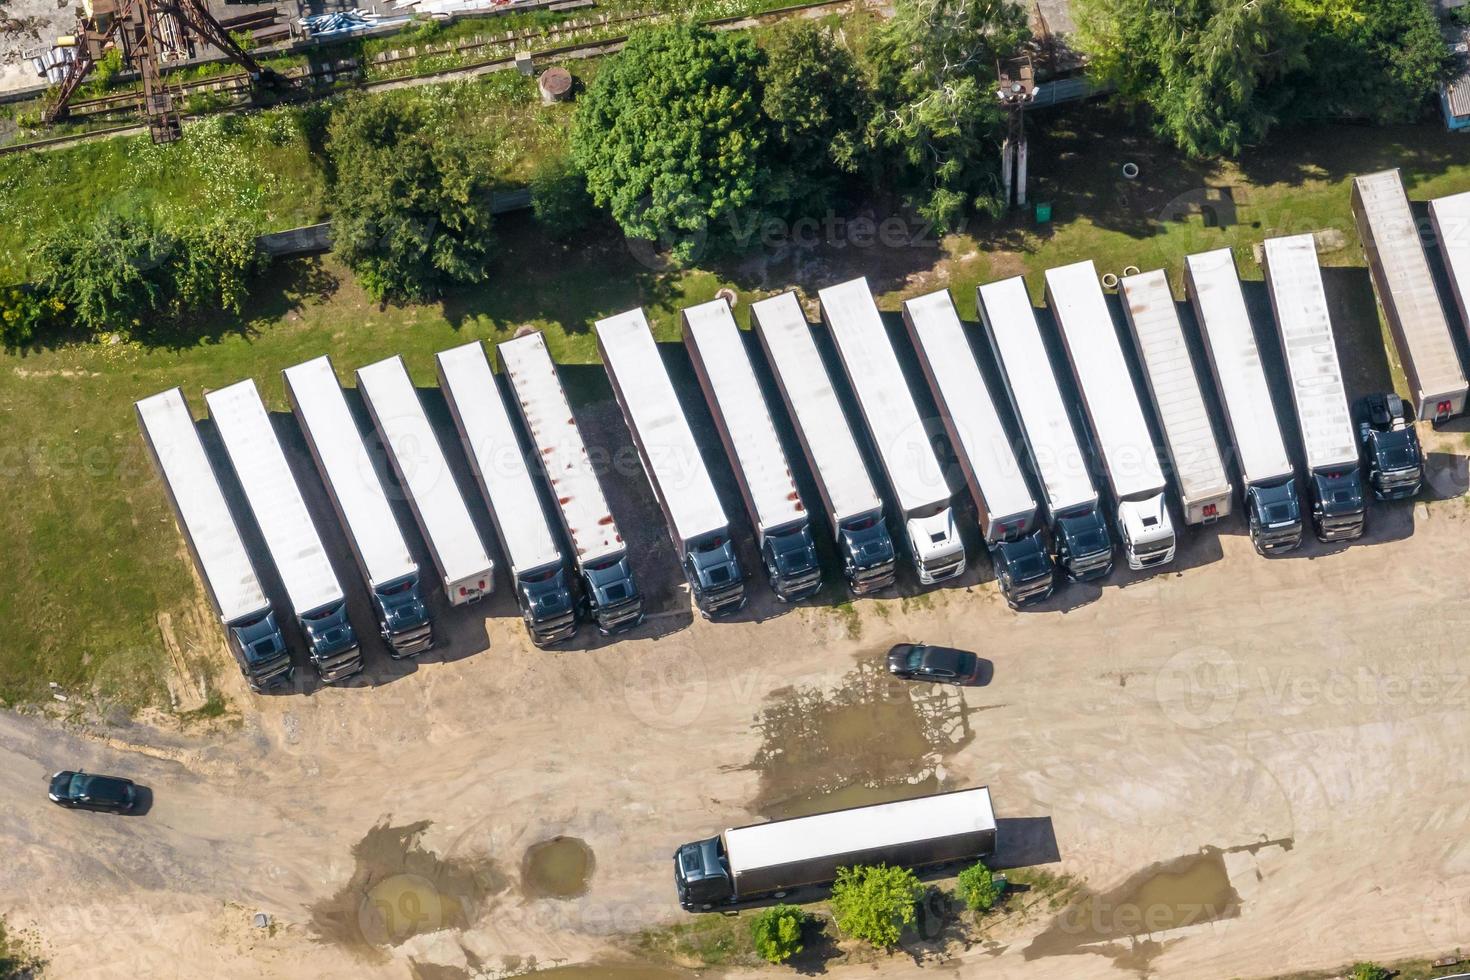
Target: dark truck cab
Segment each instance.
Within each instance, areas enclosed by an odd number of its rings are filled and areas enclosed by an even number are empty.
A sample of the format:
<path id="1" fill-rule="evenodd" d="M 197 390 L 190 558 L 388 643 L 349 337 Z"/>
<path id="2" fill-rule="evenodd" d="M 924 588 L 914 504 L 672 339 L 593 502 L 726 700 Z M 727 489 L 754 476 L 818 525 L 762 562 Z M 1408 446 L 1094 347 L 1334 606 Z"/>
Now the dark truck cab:
<path id="1" fill-rule="evenodd" d="M 293 671 L 288 649 L 273 612 L 268 612 L 258 618 L 229 624 L 228 629 L 232 650 L 252 691 L 257 693 L 280 688 L 290 683 Z"/>
<path id="2" fill-rule="evenodd" d="M 309 643 L 311 658 L 324 682 L 331 683 L 359 672 L 363 665 L 356 634 L 348 619 L 345 600 L 298 616 L 298 621 Z"/>
<path id="3" fill-rule="evenodd" d="M 773 592 L 783 602 L 794 602 L 810 597 L 821 587 L 821 571 L 809 524 L 804 523 L 790 528 L 771 532 L 766 535 L 762 547 L 762 560 Z"/>
<path id="4" fill-rule="evenodd" d="M 1292 550 L 1300 545 L 1303 531 L 1298 493 L 1293 477 L 1279 483 L 1248 485 L 1245 494 L 1248 512 L 1249 532 L 1258 552 L 1262 554 Z"/>
<path id="5" fill-rule="evenodd" d="M 1065 570 L 1071 581 L 1086 581 L 1105 577 L 1111 573 L 1113 566 L 1113 544 L 1105 519 L 1095 503 L 1086 508 L 1066 512 L 1057 516 L 1054 529 L 1057 552 L 1057 561 Z"/>
<path id="6" fill-rule="evenodd" d="M 1400 500 L 1416 496 L 1422 485 L 1423 457 L 1413 420 L 1408 416 L 1403 400 L 1395 393 L 1369 394 L 1356 405 L 1357 429 L 1369 485 L 1378 500 Z"/>
<path id="7" fill-rule="evenodd" d="M 391 655 L 395 658 L 413 657 L 431 648 L 433 641 L 432 626 L 427 607 L 420 595 L 418 575 L 414 574 L 392 581 L 376 588 L 372 594 L 379 618 L 381 635 L 391 648 Z"/>
<path id="8" fill-rule="evenodd" d="M 583 577 L 584 599 L 589 617 L 603 636 L 634 629 L 642 620 L 644 615 L 642 596 L 636 584 L 626 553 L 604 560 L 583 564 Z"/>
<path id="9" fill-rule="evenodd" d="M 1043 601 L 1054 591 L 1055 569 L 1040 530 L 1018 539 L 998 541 L 990 550 L 998 585 L 1012 607 L 1019 607 Z"/>
<path id="10" fill-rule="evenodd" d="M 845 577 L 854 595 L 868 595 L 891 586 L 896 580 L 895 551 L 892 538 L 880 513 L 864 515 L 838 526 L 838 536 L 842 546 Z"/>
<path id="11" fill-rule="evenodd" d="M 1311 473 L 1313 529 L 1319 540 L 1326 542 L 1355 539 L 1363 534 L 1366 521 L 1366 504 L 1359 472 L 1356 468 L 1346 469 L 1335 468 Z"/>
<path id="12" fill-rule="evenodd" d="M 746 604 L 745 576 L 730 538 L 726 533 L 717 533 L 690 541 L 684 559 L 685 572 L 698 607 L 704 615 L 711 618 L 733 614 Z"/>
<path id="13" fill-rule="evenodd" d="M 534 643 L 538 646 L 545 646 L 567 639 L 576 633 L 576 604 L 564 566 L 558 564 L 542 570 L 516 577 L 516 587 L 523 620 Z"/>

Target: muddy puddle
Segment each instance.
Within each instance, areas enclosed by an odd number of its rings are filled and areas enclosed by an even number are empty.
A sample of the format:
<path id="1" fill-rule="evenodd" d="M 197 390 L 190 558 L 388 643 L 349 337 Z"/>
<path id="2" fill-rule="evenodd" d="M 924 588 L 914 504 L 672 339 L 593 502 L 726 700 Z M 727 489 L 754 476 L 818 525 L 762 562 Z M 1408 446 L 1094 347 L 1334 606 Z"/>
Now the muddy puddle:
<path id="1" fill-rule="evenodd" d="M 593 850 L 579 838 L 558 836 L 531 846 L 526 852 L 521 865 L 522 890 L 529 897 L 563 899 L 575 898 L 586 892 L 595 867 Z"/>
<path id="2" fill-rule="evenodd" d="M 783 688 L 772 692 L 754 723 L 764 741 L 748 767 L 760 773 L 760 788 L 751 808 L 768 818 L 779 819 L 852 806 L 893 801 L 930 794 L 941 789 L 941 762 L 974 738 L 967 706 L 958 690 L 939 685 L 919 685 L 897 681 L 877 664 L 865 662 L 847 674 L 836 688 Z"/>
<path id="3" fill-rule="evenodd" d="M 1049 956 L 1087 954 L 1107 956 L 1119 967 L 1146 973 L 1153 959 L 1163 952 L 1170 940 L 1155 939 L 1155 934 L 1208 922 L 1232 918 L 1239 914 L 1240 898 L 1230 882 L 1222 849 L 1211 848 L 1148 867 L 1108 893 L 1090 893 L 1064 911 L 1023 951 L 1026 960 Z"/>
<path id="4" fill-rule="evenodd" d="M 321 938 L 369 955 L 383 947 L 399 945 L 415 935 L 446 929 L 464 929 L 476 920 L 493 896 L 507 888 L 507 878 L 488 857 L 440 856 L 422 847 L 421 837 L 430 825 L 429 820 L 403 826 L 377 825 L 351 850 L 356 865 L 350 880 L 334 895 L 310 908 L 311 922 Z"/>

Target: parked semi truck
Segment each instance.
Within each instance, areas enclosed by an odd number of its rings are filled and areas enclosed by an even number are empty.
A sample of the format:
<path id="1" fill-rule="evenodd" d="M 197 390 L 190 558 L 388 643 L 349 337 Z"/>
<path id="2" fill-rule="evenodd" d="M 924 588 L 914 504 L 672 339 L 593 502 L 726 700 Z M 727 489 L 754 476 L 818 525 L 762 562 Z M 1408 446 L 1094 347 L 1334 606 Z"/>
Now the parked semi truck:
<path id="1" fill-rule="evenodd" d="M 616 398 L 666 522 L 682 568 L 698 608 L 706 618 L 732 614 L 746 603 L 745 575 L 735 550 L 728 519 L 641 308 L 596 321 L 593 331 Z"/>
<path id="2" fill-rule="evenodd" d="M 851 591 L 861 596 L 891 586 L 895 580 L 895 551 L 884 519 L 883 506 L 877 494 L 796 295 L 789 292 L 752 304 L 752 321 L 822 499 Z"/>
<path id="3" fill-rule="evenodd" d="M 1233 492 L 1194 365 L 1190 355 L 1167 276 L 1161 269 L 1122 278 L 1120 286 L 1126 318 L 1143 370 L 1159 427 L 1162 431 L 1187 524 L 1207 524 L 1231 514 Z"/>
<path id="4" fill-rule="evenodd" d="M 518 438 L 481 343 L 476 341 L 437 354 L 436 361 L 440 385 L 506 557 L 522 617 L 533 643 L 544 647 L 573 637 L 577 628 L 576 601 L 565 561 L 531 475 L 527 456 Z"/>
<path id="5" fill-rule="evenodd" d="M 746 348 L 727 301 L 721 298 L 682 311 L 684 342 L 738 484 L 771 588 L 778 598 L 788 603 L 816 594 L 821 584 L 821 572 L 811 531 L 809 514 L 798 490 Z"/>
<path id="6" fill-rule="evenodd" d="M 1053 594 L 1054 567 L 1042 533 L 1039 508 L 985 382 L 948 290 L 941 290 L 903 302 L 903 319 L 949 440 L 965 479 L 1002 593 L 1013 608 L 1041 601 Z"/>
<path id="7" fill-rule="evenodd" d="M 492 592 L 494 567 L 403 362 L 397 355 L 356 370 L 358 386 L 394 473 L 430 553 L 446 597 L 452 605 L 463 605 L 480 600 Z"/>
<path id="8" fill-rule="evenodd" d="M 1464 192 L 1429 201 L 1429 212 L 1434 233 L 1463 330 L 1470 334 L 1470 192 Z"/>
<path id="9" fill-rule="evenodd" d="M 1409 385 L 1411 401 L 1418 419 L 1440 422 L 1465 411 L 1467 384 L 1422 244 L 1418 228 L 1397 169 L 1354 178 L 1352 208 L 1377 299 L 1385 317 Z"/>
<path id="10" fill-rule="evenodd" d="M 859 278 L 819 291 L 820 308 L 861 413 L 876 456 L 901 517 L 911 559 L 922 584 L 933 584 L 963 574 L 967 560 L 955 521 L 950 490 L 865 278 Z"/>
<path id="11" fill-rule="evenodd" d="M 420 592 L 420 572 L 412 557 L 327 355 L 284 369 L 287 396 L 374 604 L 381 635 L 395 658 L 415 657 L 433 646 L 432 622 Z"/>
<path id="12" fill-rule="evenodd" d="M 1291 384 L 1291 391 L 1304 449 L 1312 498 L 1312 524 L 1318 539 L 1327 542 L 1357 539 L 1364 533 L 1367 518 L 1366 499 L 1361 481 L 1359 452 L 1334 339 L 1313 236 L 1305 234 L 1265 240 L 1263 266 L 1273 310 L 1275 326 Z"/>
<path id="13" fill-rule="evenodd" d="M 1199 324 L 1241 473 L 1250 536 L 1257 551 L 1263 554 L 1290 551 L 1301 543 L 1302 522 L 1294 471 L 1286 450 L 1232 253 L 1226 248 L 1186 257 L 1185 286 Z"/>
<path id="14" fill-rule="evenodd" d="M 1054 374 L 1023 279 L 1016 277 L 978 287 L 979 312 L 994 356 L 1001 371 L 1011 408 L 1021 427 L 1027 453 L 1040 487 L 1058 562 L 1071 580 L 1089 580 L 1107 576 L 1113 568 L 1113 543 L 1089 469 Z"/>
<path id="15" fill-rule="evenodd" d="M 159 474 L 216 616 L 223 625 L 230 650 L 252 691 L 259 692 L 289 685 L 292 675 L 292 665 L 287 646 L 199 436 L 182 392 L 176 387 L 138 401 L 135 406 L 145 444 Z"/>
<path id="16" fill-rule="evenodd" d="M 1165 493 L 1166 483 L 1146 420 L 1093 262 L 1089 260 L 1049 270 L 1045 273 L 1046 300 L 1056 320 L 1073 376 L 1077 381 L 1089 426 L 1092 444 L 1101 461 L 1112 494 L 1115 519 L 1129 567 L 1135 570 L 1167 564 L 1176 556 L 1176 538 Z"/>
<path id="17" fill-rule="evenodd" d="M 987 786 L 886 803 L 882 803 L 728 829 L 716 837 L 681 845 L 673 856 L 675 883 L 681 907 L 689 911 L 709 910 L 767 896 L 781 897 L 800 888 L 832 883 L 841 867 L 882 864 L 913 869 L 981 858 L 995 853 L 997 826 Z"/>
<path id="18" fill-rule="evenodd" d="M 1370 394 L 1358 400 L 1355 413 L 1360 445 L 1369 483 L 1378 500 L 1400 500 L 1416 496 L 1422 486 L 1423 456 L 1414 420 L 1403 400 L 1395 392 Z"/>
<path id="19" fill-rule="evenodd" d="M 248 379 L 206 394 L 205 400 L 227 454 L 307 642 L 310 658 L 323 682 L 335 683 L 360 672 L 364 664 L 359 644 L 347 613 L 345 596 L 253 380 Z"/>
<path id="20" fill-rule="evenodd" d="M 573 551 L 586 610 L 600 632 L 605 635 L 635 628 L 643 619 L 643 599 L 632 570 L 626 546 L 609 507 L 542 334 L 534 331 L 498 345 L 498 354 L 520 415 L 557 504 L 555 512 Z"/>

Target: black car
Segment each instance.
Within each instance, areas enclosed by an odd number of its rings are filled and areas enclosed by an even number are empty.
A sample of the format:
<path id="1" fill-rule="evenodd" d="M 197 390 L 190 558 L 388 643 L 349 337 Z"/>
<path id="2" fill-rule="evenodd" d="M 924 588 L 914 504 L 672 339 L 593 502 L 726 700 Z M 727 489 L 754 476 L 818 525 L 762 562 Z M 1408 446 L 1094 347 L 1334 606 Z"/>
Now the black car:
<path id="1" fill-rule="evenodd" d="M 943 683 L 966 684 L 974 682 L 980 676 L 981 663 L 978 657 L 971 653 L 947 647 L 906 643 L 894 646 L 888 653 L 888 667 L 891 674 L 901 679 Z"/>
<path id="2" fill-rule="evenodd" d="M 137 804 L 138 794 L 136 785 L 130 779 L 70 771 L 60 771 L 51 776 L 49 796 L 52 801 L 63 807 L 89 809 L 107 812 L 122 813 L 131 812 Z"/>

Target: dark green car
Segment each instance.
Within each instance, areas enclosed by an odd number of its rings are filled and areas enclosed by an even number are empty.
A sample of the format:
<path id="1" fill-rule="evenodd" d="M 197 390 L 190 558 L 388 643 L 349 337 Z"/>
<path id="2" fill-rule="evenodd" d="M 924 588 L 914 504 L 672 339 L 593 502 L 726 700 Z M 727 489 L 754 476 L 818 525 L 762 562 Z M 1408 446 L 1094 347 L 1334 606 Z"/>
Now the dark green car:
<path id="1" fill-rule="evenodd" d="M 136 785 L 130 779 L 70 771 L 61 771 L 51 775 L 49 798 L 58 805 L 69 808 L 89 809 L 106 812 L 125 813 L 133 811 L 137 804 L 138 794 Z"/>

